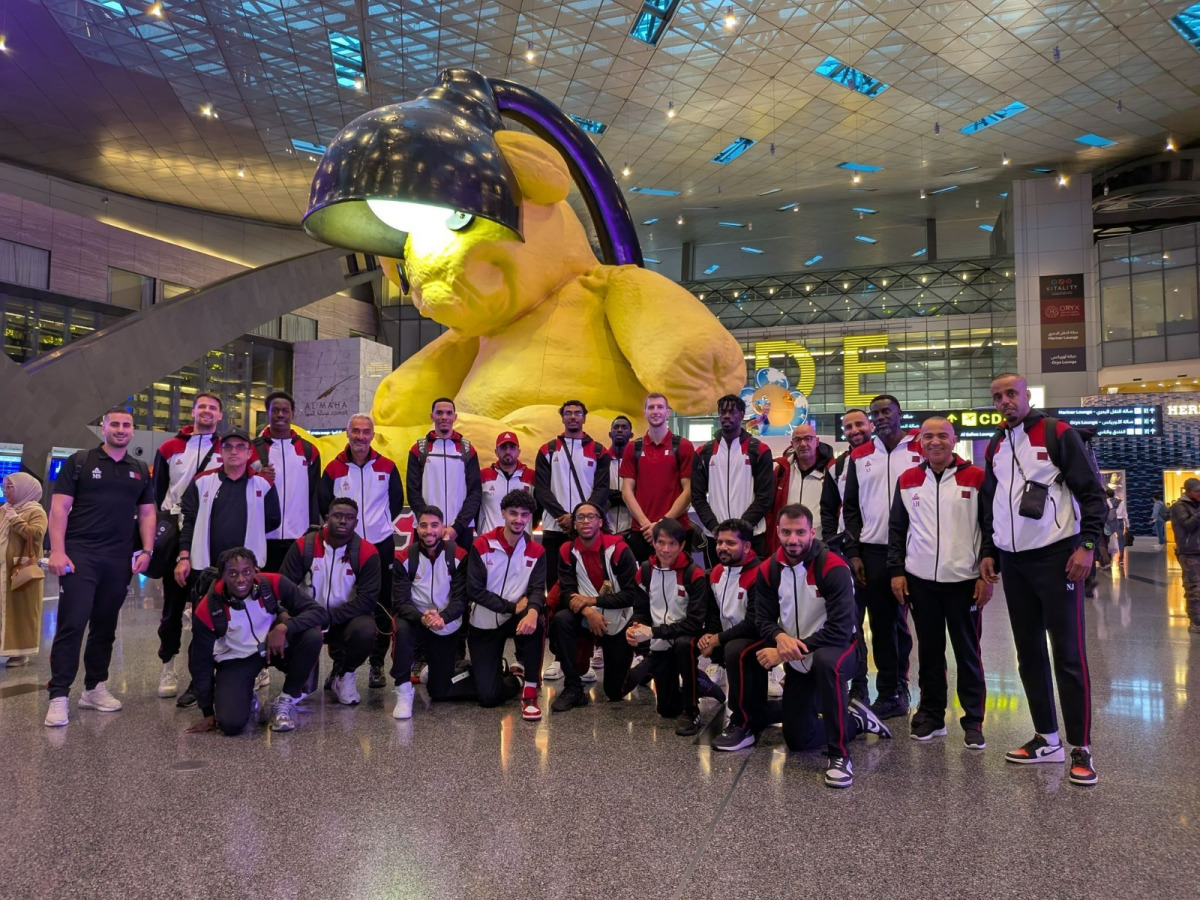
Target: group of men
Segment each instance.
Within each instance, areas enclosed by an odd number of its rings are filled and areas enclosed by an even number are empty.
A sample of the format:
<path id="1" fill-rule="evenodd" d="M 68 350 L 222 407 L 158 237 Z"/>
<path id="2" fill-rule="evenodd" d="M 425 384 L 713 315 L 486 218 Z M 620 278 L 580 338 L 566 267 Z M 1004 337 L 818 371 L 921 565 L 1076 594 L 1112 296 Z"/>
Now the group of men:
<path id="1" fill-rule="evenodd" d="M 1062 762 L 1046 639 L 1049 632 L 1076 784 L 1096 783 L 1089 748 L 1090 708 L 1080 588 L 1102 527 L 1103 493 L 1076 432 L 1032 410 L 1023 378 L 1004 374 L 993 383 L 993 401 L 1006 420 L 981 468 L 957 457 L 952 423 L 935 418 L 906 434 L 899 400 L 885 394 L 841 417 L 847 451 L 837 457 L 808 424 L 798 426 L 782 459 L 744 429 L 745 403 L 732 394 L 717 401 L 718 432 L 699 448 L 670 431 L 668 398 L 651 392 L 642 409 L 649 430 L 635 440 L 628 418 L 613 421 L 608 448 L 586 433 L 587 407 L 575 399 L 561 405 L 562 432 L 525 465 L 515 433 L 497 435 L 495 463 L 482 470 L 475 447 L 457 431 L 454 401 L 440 397 L 431 406 L 432 429 L 409 450 L 406 473 L 373 446 L 374 424 L 365 414 L 349 419 L 346 448 L 323 468 L 316 448 L 293 431 L 294 400 L 283 391 L 267 397 L 267 428 L 255 438 L 236 428 L 219 437 L 220 398 L 199 394 L 191 425 L 160 448 L 152 471 L 126 453 L 133 419 L 119 407 L 104 415 L 101 447 L 81 452 L 63 468 L 52 503 L 50 566 L 62 583 L 47 725 L 65 725 L 85 627 L 89 629 L 81 707 L 112 711 L 122 707 L 105 685 L 117 614 L 129 580 L 170 547 L 161 624 L 159 694 L 203 713 L 193 731 L 241 732 L 255 715 L 268 718 L 256 697 L 272 665 L 286 674 L 268 715 L 274 731 L 295 728 L 295 705 L 316 691 L 322 645 L 332 662 L 324 687 L 339 704 L 359 703 L 355 672 L 367 663 L 369 689 L 382 688 L 390 645 L 398 720 L 412 717 L 416 679 L 426 684 L 430 701 L 473 700 L 489 708 L 517 698 L 525 720 L 538 721 L 547 639 L 564 682 L 551 707 L 561 713 L 590 702 L 582 684 L 603 668 L 603 694 L 616 701 L 652 679 L 661 716 L 681 719 L 676 733 L 690 737 L 702 730 L 701 699 L 727 700 L 710 675 L 723 670 L 730 714 L 714 749 L 743 750 L 770 724 L 780 723 L 789 749 L 824 749 L 830 760 L 824 782 L 842 788 L 854 781 L 848 743 L 860 732 L 891 737 L 882 720 L 910 714 L 908 608 L 919 635 L 920 697 L 909 733 L 921 742 L 946 733 L 946 633 L 956 657 L 965 746 L 982 750 L 985 695 L 980 640 L 982 609 L 1003 576 L 1020 666 L 1037 734 L 1005 758 L 1014 763 Z M 193 605 L 188 688 L 180 693 L 175 664 L 187 602 Z M 397 553 L 394 526 L 407 497 L 415 520 L 412 541 Z M 129 535 L 112 526 L 126 511 L 138 521 L 138 550 L 129 562 Z M 864 626 L 870 621 L 877 698 L 869 702 Z M 784 670 L 781 702 L 771 702 L 769 672 Z M 532 534 L 540 511 L 541 542 Z"/>

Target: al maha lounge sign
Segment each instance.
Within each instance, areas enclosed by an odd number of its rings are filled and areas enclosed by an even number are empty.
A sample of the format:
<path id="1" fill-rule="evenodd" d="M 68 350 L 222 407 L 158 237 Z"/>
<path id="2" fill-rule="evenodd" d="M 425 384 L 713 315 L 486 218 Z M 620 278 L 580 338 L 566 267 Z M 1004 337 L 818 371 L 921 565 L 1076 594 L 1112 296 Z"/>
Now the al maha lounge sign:
<path id="1" fill-rule="evenodd" d="M 1079 274 L 1039 276 L 1039 288 L 1042 358 L 1042 372 L 1076 371 L 1086 369 L 1085 317 L 1083 275 Z"/>

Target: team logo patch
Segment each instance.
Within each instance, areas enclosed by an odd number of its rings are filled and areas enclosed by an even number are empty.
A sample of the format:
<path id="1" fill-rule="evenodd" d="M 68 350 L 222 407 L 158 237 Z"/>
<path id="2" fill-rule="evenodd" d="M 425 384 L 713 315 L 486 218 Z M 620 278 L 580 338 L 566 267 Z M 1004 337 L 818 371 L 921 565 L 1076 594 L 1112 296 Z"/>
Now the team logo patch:
<path id="1" fill-rule="evenodd" d="M 129 475 L 131 479 L 139 479 L 140 477 L 139 473 L 130 470 Z"/>
<path id="2" fill-rule="evenodd" d="M 527 557 L 525 561 L 525 567 L 530 568 L 535 564 L 536 560 Z"/>
<path id="3" fill-rule="evenodd" d="M 383 473 L 379 473 L 377 476 L 377 480 L 381 481 L 385 481 L 387 476 Z"/>
<path id="4" fill-rule="evenodd" d="M 350 483 L 348 479 L 342 481 L 341 488 L 344 490 L 349 490 L 350 486 Z"/>
<path id="5" fill-rule="evenodd" d="M 256 497 L 262 497 L 262 491 L 260 490 L 256 490 Z"/>
<path id="6" fill-rule="evenodd" d="M 1048 451 L 1037 451 L 1037 461 L 1049 461 Z"/>
<path id="7" fill-rule="evenodd" d="M 101 472 L 98 468 L 94 468 L 91 474 L 93 479 L 97 480 L 101 479 Z"/>
<path id="8" fill-rule="evenodd" d="M 919 464 L 921 461 L 921 457 L 915 454 L 910 458 L 914 464 Z"/>
<path id="9" fill-rule="evenodd" d="M 971 490 L 963 490 L 961 493 L 961 498 L 967 500 L 971 499 Z"/>
<path id="10" fill-rule="evenodd" d="M 866 471 L 871 471 L 871 461 L 872 460 L 868 459 L 864 461 L 864 467 Z"/>
<path id="11" fill-rule="evenodd" d="M 173 462 L 174 465 L 179 466 L 184 466 L 184 461 L 182 457 L 176 456 Z"/>

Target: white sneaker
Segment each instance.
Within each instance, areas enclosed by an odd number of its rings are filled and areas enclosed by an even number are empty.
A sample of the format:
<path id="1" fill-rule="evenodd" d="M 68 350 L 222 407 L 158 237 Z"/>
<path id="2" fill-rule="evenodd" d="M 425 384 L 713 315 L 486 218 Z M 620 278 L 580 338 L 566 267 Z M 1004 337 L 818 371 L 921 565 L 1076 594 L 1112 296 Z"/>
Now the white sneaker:
<path id="1" fill-rule="evenodd" d="M 604 667 L 604 662 L 603 651 L 601 647 L 596 647 L 590 661 L 590 667 L 593 669 L 600 669 Z"/>
<path id="2" fill-rule="evenodd" d="M 178 683 L 174 665 L 174 657 L 163 665 L 160 675 L 157 691 L 157 696 L 161 698 L 166 698 L 175 697 L 178 692 Z"/>
<path id="3" fill-rule="evenodd" d="M 783 666 L 781 665 L 773 668 L 769 673 L 767 691 L 769 698 L 777 699 L 783 696 L 783 681 L 784 675 Z"/>
<path id="4" fill-rule="evenodd" d="M 428 664 L 422 664 L 418 674 L 418 680 L 420 684 L 428 684 L 429 670 Z"/>
<path id="5" fill-rule="evenodd" d="M 270 685 L 270 672 L 269 668 L 263 668 L 255 678 L 254 687 L 254 691 L 262 690 Z"/>
<path id="6" fill-rule="evenodd" d="M 561 665 L 557 660 L 553 660 L 552 662 L 544 667 L 542 675 L 543 680 L 557 680 L 563 677 Z"/>
<path id="7" fill-rule="evenodd" d="M 727 680 L 724 668 L 714 663 L 708 666 L 704 671 L 708 678 L 715 684 L 719 686 L 724 686 Z"/>
<path id="8" fill-rule="evenodd" d="M 110 693 L 105 682 L 101 682 L 94 688 L 90 690 L 84 690 L 79 701 L 79 707 L 84 708 L 95 709 L 101 711 L 118 711 L 122 709 L 122 702 Z"/>
<path id="9" fill-rule="evenodd" d="M 333 678 L 332 691 L 338 703 L 345 705 L 357 705 L 361 699 L 355 685 L 355 673 L 346 671 L 343 675 Z"/>
<path id="10" fill-rule="evenodd" d="M 44 725 L 48 727 L 57 727 L 66 726 L 69 721 L 69 697 L 57 697 L 50 700 L 49 708 L 44 721 Z"/>
<path id="11" fill-rule="evenodd" d="M 413 710 L 414 690 L 412 683 L 403 683 L 396 686 L 396 695 L 397 701 L 392 714 L 394 719 L 404 720 L 411 719 Z"/>
<path id="12" fill-rule="evenodd" d="M 588 683 L 592 683 L 596 682 L 598 677 L 594 667 L 590 667 L 585 673 L 581 675 L 581 681 Z"/>

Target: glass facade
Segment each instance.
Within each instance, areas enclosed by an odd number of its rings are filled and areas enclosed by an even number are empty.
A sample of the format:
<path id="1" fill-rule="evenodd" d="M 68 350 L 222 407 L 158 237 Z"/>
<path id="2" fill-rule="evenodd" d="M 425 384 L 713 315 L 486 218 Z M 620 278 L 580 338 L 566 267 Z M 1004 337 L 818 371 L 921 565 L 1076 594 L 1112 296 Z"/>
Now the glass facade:
<path id="1" fill-rule="evenodd" d="M 1200 358 L 1200 266 L 1198 262 L 1200 235 L 1195 224 L 1181 226 L 1098 241 L 1098 252 L 1102 337 L 1101 341 L 1102 363 L 1105 367 Z"/>
<path id="2" fill-rule="evenodd" d="M 249 334 L 213 351 L 135 393 L 127 402 L 133 412 L 135 428 L 173 432 L 190 420 L 190 411 L 197 391 L 208 391 L 220 397 L 225 406 L 225 428 L 237 426 L 257 430 L 265 426 L 264 399 L 274 389 L 291 389 L 292 350 L 289 343 Z M 5 354 L 21 364 L 117 322 L 132 311 L 116 307 L 10 285 L 0 285 L 0 319 L 3 323 Z"/>
<path id="3" fill-rule="evenodd" d="M 709 307 L 741 343 L 747 364 L 747 384 L 758 368 L 771 367 L 785 374 L 789 387 L 806 393 L 811 414 L 839 413 L 849 406 L 862 406 L 879 393 L 894 394 L 906 409 L 940 409 L 990 406 L 990 381 L 995 374 L 1016 368 L 1015 283 L 1011 257 L 850 270 L 835 270 L 729 281 L 690 282 L 684 285 Z"/>

